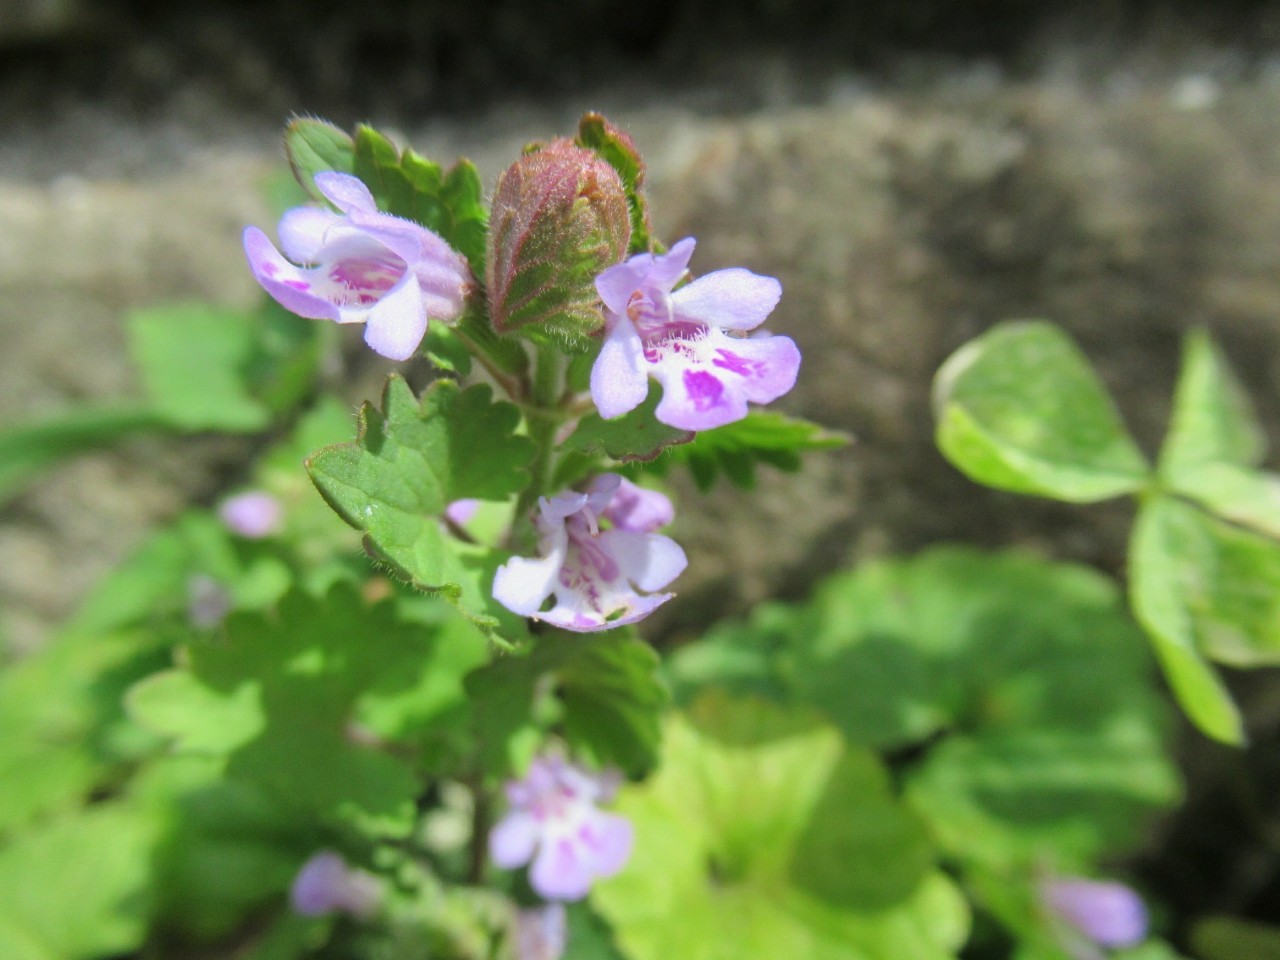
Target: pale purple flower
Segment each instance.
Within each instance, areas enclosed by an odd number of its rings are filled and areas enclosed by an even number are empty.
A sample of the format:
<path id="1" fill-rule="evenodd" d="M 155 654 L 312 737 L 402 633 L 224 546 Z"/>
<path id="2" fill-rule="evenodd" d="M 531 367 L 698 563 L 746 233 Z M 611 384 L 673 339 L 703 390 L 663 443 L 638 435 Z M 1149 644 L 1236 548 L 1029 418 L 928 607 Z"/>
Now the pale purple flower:
<path id="1" fill-rule="evenodd" d="M 538 523 L 540 558 L 513 557 L 496 571 L 492 595 L 511 611 L 575 632 L 592 632 L 635 623 L 674 595 L 654 592 L 666 586 L 683 571 L 688 561 L 682 549 L 671 538 L 652 532 L 672 519 L 673 510 L 668 497 L 641 488 L 612 473 L 597 477 L 586 493 L 566 491 L 550 498 L 540 497 Z M 543 611 L 545 602 L 554 595 L 554 605 Z M 602 529 L 601 520 L 611 525 Z"/>
<path id="2" fill-rule="evenodd" d="M 649 376 L 662 383 L 663 397 L 655 412 L 658 421 L 685 430 L 709 429 L 741 419 L 747 414 L 747 402 L 768 403 L 789 391 L 795 383 L 801 357 L 795 343 L 786 336 L 745 336 L 764 321 L 782 296 L 780 282 L 738 267 L 716 271 L 673 290 L 684 275 L 696 241 L 689 237 L 675 244 L 666 255 L 640 254 L 599 274 L 595 286 L 605 306 L 606 337 L 591 374 L 591 395 L 601 416 L 609 420 L 633 409 L 647 397 Z"/>
<path id="3" fill-rule="evenodd" d="M 345 913 L 358 918 L 368 918 L 376 912 L 381 903 L 383 894 L 380 881 L 374 876 L 362 870 L 350 867 L 340 855 L 330 850 L 323 850 L 312 856 L 303 866 L 295 877 L 290 890 L 290 902 L 296 913 L 306 916 L 320 916 L 336 912 Z"/>
<path id="4" fill-rule="evenodd" d="M 566 910 L 562 902 L 554 902 L 535 908 L 519 910 L 516 915 L 515 938 L 515 960 L 560 960 L 566 949 L 568 937 Z"/>
<path id="5" fill-rule="evenodd" d="M 1043 902 L 1052 913 L 1094 943 L 1106 947 L 1125 947 L 1137 944 L 1145 939 L 1148 926 L 1147 912 L 1143 900 L 1135 891 L 1122 883 L 1071 877 L 1045 879 L 1039 887 Z"/>
<path id="6" fill-rule="evenodd" d="M 611 800 L 620 780 L 616 774 L 593 774 L 555 755 L 535 758 L 523 780 L 507 782 L 506 789 L 510 810 L 489 835 L 489 852 L 496 866 L 510 870 L 533 860 L 529 876 L 530 886 L 541 896 L 550 900 L 579 900 L 587 894 L 593 881 L 616 874 L 630 857 L 633 841 L 633 827 L 626 818 L 599 810 L 597 804 Z"/>
<path id="7" fill-rule="evenodd" d="M 218 510 L 218 515 L 226 527 L 240 536 L 251 539 L 261 539 L 279 532 L 283 521 L 283 508 L 278 499 L 266 492 L 254 490 L 235 495 L 223 502 Z"/>
<path id="8" fill-rule="evenodd" d="M 283 214 L 278 230 L 284 257 L 261 230 L 250 226 L 244 233 L 244 248 L 255 278 L 283 307 L 303 317 L 366 324 L 365 340 L 372 349 L 389 359 L 404 360 L 413 355 L 426 332 L 428 319 L 452 320 L 460 315 L 472 283 L 467 261 L 434 232 L 418 224 L 378 211 L 371 192 L 357 177 L 335 172 L 316 173 L 315 186 L 341 213 L 315 207 L 297 207 Z"/>
<path id="9" fill-rule="evenodd" d="M 187 582 L 187 617 L 190 624 L 201 629 L 209 629 L 219 625 L 231 611 L 233 604 L 230 594 L 225 586 L 215 579 L 203 574 L 197 574 L 190 577 Z"/>

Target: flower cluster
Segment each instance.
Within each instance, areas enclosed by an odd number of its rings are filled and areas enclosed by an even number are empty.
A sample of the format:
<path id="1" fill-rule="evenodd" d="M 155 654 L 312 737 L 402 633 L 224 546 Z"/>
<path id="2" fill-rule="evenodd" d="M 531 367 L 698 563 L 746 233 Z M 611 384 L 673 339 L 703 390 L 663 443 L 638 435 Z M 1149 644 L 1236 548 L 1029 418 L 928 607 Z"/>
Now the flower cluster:
<path id="1" fill-rule="evenodd" d="M 772 311 L 782 295 L 779 281 L 739 268 L 719 270 L 682 285 L 695 244 L 694 238 L 685 238 L 664 255 L 640 254 L 599 274 L 595 286 L 605 306 L 606 337 L 592 371 L 590 383 L 592 398 L 602 417 L 613 418 L 629 412 L 646 398 L 650 376 L 660 382 L 664 392 L 655 417 L 668 425 L 693 431 L 713 428 L 744 418 L 748 402 L 768 403 L 794 387 L 801 356 L 792 339 L 782 336 L 735 336 L 756 329 Z"/>
<path id="2" fill-rule="evenodd" d="M 495 865 L 510 870 L 532 861 L 529 879 L 532 888 L 545 899 L 571 901 L 583 898 L 595 880 L 616 874 L 629 858 L 634 835 L 630 822 L 620 816 L 599 810 L 597 805 L 611 800 L 620 778 L 605 774 L 595 775 L 555 755 L 535 758 L 523 780 L 508 782 L 505 791 L 511 808 L 489 835 L 489 851 Z"/>
<path id="3" fill-rule="evenodd" d="M 568 491 L 539 501 L 540 558 L 513 558 L 499 568 L 494 578 L 493 597 L 512 611 L 574 632 L 591 632 L 635 623 L 674 595 L 652 592 L 664 588 L 684 570 L 687 560 L 684 552 L 671 538 L 652 532 L 673 520 L 672 502 L 662 494 L 638 487 L 614 473 L 598 476 L 584 493 Z M 555 601 L 549 609 L 542 609 L 551 596 Z"/>
<path id="4" fill-rule="evenodd" d="M 303 317 L 365 324 L 365 340 L 372 349 L 391 360 L 406 360 L 414 354 L 425 334 L 429 318 L 453 320 L 462 313 L 466 296 L 473 285 L 467 261 L 434 232 L 418 224 L 379 212 L 371 192 L 357 177 L 335 172 L 317 173 L 314 186 L 339 212 L 311 207 L 293 208 L 283 215 L 278 230 L 284 257 L 261 230 L 251 226 L 244 233 L 244 249 L 255 278 L 283 307 Z"/>

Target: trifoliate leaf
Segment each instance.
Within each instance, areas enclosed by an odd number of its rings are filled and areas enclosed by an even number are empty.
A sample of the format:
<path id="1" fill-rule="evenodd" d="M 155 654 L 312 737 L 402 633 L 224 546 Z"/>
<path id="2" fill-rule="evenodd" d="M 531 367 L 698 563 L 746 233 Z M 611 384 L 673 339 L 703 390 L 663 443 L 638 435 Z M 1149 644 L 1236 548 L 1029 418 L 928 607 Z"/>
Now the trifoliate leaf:
<path id="1" fill-rule="evenodd" d="M 666 448 L 676 444 L 688 443 L 695 435 L 691 432 L 671 427 L 657 420 L 654 412 L 661 399 L 661 389 L 652 385 L 647 399 L 632 411 L 618 418 L 607 421 L 594 412 L 585 415 L 564 446 L 569 450 L 585 454 L 603 454 L 616 461 L 645 461 L 654 459 Z"/>
<path id="2" fill-rule="evenodd" d="M 954 466 L 976 481 L 1000 489 L 1075 502 L 1092 502 L 1139 490 L 1148 481 L 1148 465 L 1125 428 L 1108 393 L 1076 345 L 1058 328 L 1043 322 L 1003 323 L 962 347 L 940 369 L 935 379 L 933 400 L 939 447 Z"/>
<path id="3" fill-rule="evenodd" d="M 462 498 L 502 500 L 520 491 L 529 480 L 525 467 L 534 455 L 531 441 L 514 433 L 520 419 L 517 409 L 509 403 L 493 403 L 491 389 L 481 384 L 462 391 L 453 381 L 435 381 L 418 401 L 404 380 L 394 375 L 387 380 L 381 411 L 367 404 L 361 411 L 357 441 L 319 450 L 307 460 L 308 473 L 326 500 L 349 524 L 365 532 L 377 553 L 421 589 L 444 594 L 486 631 L 519 637 L 524 623 L 491 598 L 492 575 L 505 556 L 498 551 L 471 547 L 447 535 L 440 519 L 449 503 Z"/>
<path id="4" fill-rule="evenodd" d="M 302 188 L 316 200 L 325 200 L 314 185 L 315 174 L 332 171 L 350 174 L 354 172 L 355 147 L 351 137 L 333 124 L 314 118 L 303 117 L 292 120 L 286 127 L 284 137 L 286 151 L 291 169 Z"/>
<path id="5" fill-rule="evenodd" d="M 951 960 L 967 935 L 968 915 L 960 893 L 932 867 L 932 851 L 922 823 L 891 796 L 885 771 L 869 752 L 846 748 L 836 730 L 812 718 L 784 713 L 762 701 L 701 700 L 691 717 L 671 717 L 664 732 L 664 761 L 657 774 L 643 784 L 624 788 L 617 809 L 636 826 L 635 853 L 622 873 L 597 885 L 591 900 L 611 924 L 623 952 L 634 960 L 662 960 L 673 955 L 692 960 L 793 956 L 829 960 Z"/>
<path id="6" fill-rule="evenodd" d="M 1185 338 L 1182 368 L 1175 394 L 1170 425 L 1159 459 L 1159 471 L 1163 479 L 1172 480 L 1187 471 L 1209 464 L 1228 464 L 1240 467 L 1256 467 L 1265 452 L 1265 437 L 1247 396 L 1219 350 L 1205 331 L 1194 331 Z"/>
<path id="7" fill-rule="evenodd" d="M 774 412 L 752 409 L 744 419 L 710 430 L 697 432 L 691 442 L 669 448 L 664 455 L 639 466 L 639 471 L 667 475 L 674 463 L 687 466 L 700 490 L 709 491 L 721 474 L 738 487 L 749 490 L 755 486 L 755 465 L 763 463 L 785 472 L 797 472 L 802 466 L 800 454 L 811 451 L 838 448 L 851 442 L 846 435 L 830 432 L 813 423 Z"/>

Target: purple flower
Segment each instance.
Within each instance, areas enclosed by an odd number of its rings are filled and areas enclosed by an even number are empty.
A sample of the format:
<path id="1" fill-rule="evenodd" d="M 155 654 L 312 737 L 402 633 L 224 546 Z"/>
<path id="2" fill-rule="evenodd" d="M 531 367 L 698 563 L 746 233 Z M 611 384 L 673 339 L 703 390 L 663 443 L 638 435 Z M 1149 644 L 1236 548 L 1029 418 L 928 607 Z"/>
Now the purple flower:
<path id="1" fill-rule="evenodd" d="M 796 379 L 801 356 L 792 339 L 781 336 L 748 337 L 740 335 L 761 325 L 782 296 L 779 281 L 737 267 L 713 272 L 672 291 L 684 275 L 696 241 L 689 237 L 675 244 L 666 255 L 639 254 L 599 274 L 595 286 L 605 305 L 606 337 L 591 374 L 591 393 L 600 415 L 608 420 L 632 410 L 646 398 L 650 375 L 663 385 L 663 397 L 655 412 L 659 421 L 684 430 L 709 429 L 744 418 L 749 402 L 767 403 L 790 391 Z"/>
<path id="2" fill-rule="evenodd" d="M 295 877 L 290 892 L 290 900 L 294 911 L 303 916 L 321 916 L 335 911 L 361 918 L 368 918 L 379 908 L 382 898 L 381 885 L 377 878 L 362 870 L 351 868 L 339 854 L 329 850 L 324 850 L 312 856 L 303 866 Z"/>
<path id="3" fill-rule="evenodd" d="M 636 589 L 653 592 L 666 586 L 682 572 L 688 562 L 683 551 L 671 538 L 651 532 L 672 519 L 673 509 L 668 497 L 636 486 L 614 474 L 599 475 L 586 493 L 567 491 L 539 501 L 540 558 L 514 557 L 496 570 L 493 597 L 513 612 L 577 632 L 595 632 L 637 622 L 674 595 L 669 593 L 638 593 Z M 542 610 L 545 600 L 554 594 L 555 602 L 549 610 Z M 612 525 L 607 530 L 599 527 L 602 520 Z"/>
<path id="4" fill-rule="evenodd" d="M 251 539 L 262 539 L 280 531 L 283 519 L 283 510 L 279 501 L 273 496 L 263 491 L 249 491 L 232 497 L 223 502 L 218 510 L 218 515 L 227 528 L 240 536 Z"/>
<path id="5" fill-rule="evenodd" d="M 303 317 L 366 324 L 365 340 L 374 351 L 390 359 L 405 360 L 414 354 L 426 331 L 428 318 L 451 320 L 461 315 L 471 284 L 468 263 L 437 234 L 413 222 L 379 212 L 368 188 L 358 178 L 333 171 L 316 174 L 315 186 L 341 213 L 315 207 L 297 207 L 285 213 L 278 226 L 284 257 L 261 230 L 250 226 L 244 233 L 244 248 L 254 276 L 267 292 L 285 308 Z"/>
<path id="6" fill-rule="evenodd" d="M 232 599 L 227 589 L 218 581 L 206 575 L 196 574 L 189 578 L 186 585 L 187 593 L 187 618 L 192 626 L 202 629 L 208 629 L 218 626 L 230 612 L 233 606 Z"/>
<path id="7" fill-rule="evenodd" d="M 1137 944 L 1146 938 L 1148 923 L 1146 908 L 1140 896 L 1132 889 L 1122 883 L 1067 877 L 1044 880 L 1040 888 L 1042 900 L 1050 911 L 1093 942 L 1105 947 L 1125 947 Z"/>
<path id="8" fill-rule="evenodd" d="M 561 960 L 567 945 L 568 933 L 566 912 L 563 903 L 555 902 L 536 908 L 518 910 L 516 917 L 515 942 L 515 955 L 518 960 Z"/>
<path id="9" fill-rule="evenodd" d="M 629 820 L 599 810 L 596 804 L 611 799 L 620 779 L 615 775 L 593 775 L 557 756 L 535 758 L 523 780 L 509 782 L 505 787 L 511 810 L 490 832 L 489 847 L 492 860 L 501 868 L 512 869 L 533 860 L 529 878 L 531 886 L 542 897 L 553 900 L 578 900 L 585 896 L 594 880 L 617 874 L 630 856 L 634 834 Z"/>

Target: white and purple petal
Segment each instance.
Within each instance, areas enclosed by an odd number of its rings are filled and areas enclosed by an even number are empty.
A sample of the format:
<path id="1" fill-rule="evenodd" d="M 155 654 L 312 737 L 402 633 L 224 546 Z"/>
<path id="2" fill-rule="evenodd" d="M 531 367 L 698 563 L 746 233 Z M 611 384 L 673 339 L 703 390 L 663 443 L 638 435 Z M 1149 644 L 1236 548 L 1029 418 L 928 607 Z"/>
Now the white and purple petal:
<path id="1" fill-rule="evenodd" d="M 533 856 L 542 834 L 540 823 L 531 813 L 521 809 L 514 809 L 495 825 L 489 834 L 489 853 L 496 866 L 505 869 L 513 869 L 527 863 Z"/>
<path id="2" fill-rule="evenodd" d="M 674 507 L 671 500 L 662 493 L 641 487 L 624 478 L 620 478 L 604 516 L 618 529 L 640 532 L 651 532 L 671 523 L 674 518 Z M 601 475 L 593 484 L 593 490 L 603 482 L 605 477 L 617 475 Z"/>
<path id="3" fill-rule="evenodd" d="M 413 355 L 426 333 L 428 318 L 420 288 L 415 277 L 407 276 L 365 311 L 365 342 L 378 354 L 397 361 L 407 360 Z"/>
<path id="4" fill-rule="evenodd" d="M 590 379 L 590 393 L 600 415 L 603 419 L 611 419 L 629 412 L 645 400 L 648 392 L 648 364 L 644 355 L 644 346 L 633 324 L 625 316 L 616 319 L 592 368 Z"/>
<path id="5" fill-rule="evenodd" d="M 656 533 L 646 533 L 620 529 L 614 529 L 600 533 L 600 546 L 613 557 L 622 576 L 646 592 L 662 589 L 679 576 L 687 566 L 687 558 L 682 548 L 670 538 Z"/>
<path id="6" fill-rule="evenodd" d="M 759 275 L 743 268 L 730 268 L 717 271 L 698 278 L 674 293 L 671 299 L 674 316 L 677 321 L 700 324 L 725 330 L 750 330 L 760 325 L 775 308 L 781 297 L 782 290 L 780 282 L 775 278 Z"/>

